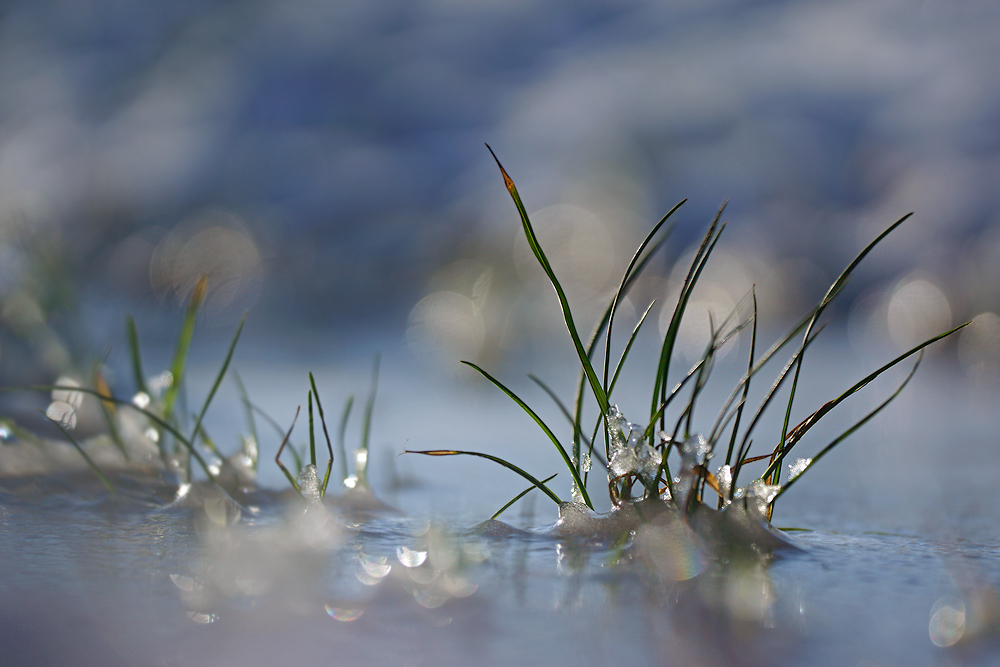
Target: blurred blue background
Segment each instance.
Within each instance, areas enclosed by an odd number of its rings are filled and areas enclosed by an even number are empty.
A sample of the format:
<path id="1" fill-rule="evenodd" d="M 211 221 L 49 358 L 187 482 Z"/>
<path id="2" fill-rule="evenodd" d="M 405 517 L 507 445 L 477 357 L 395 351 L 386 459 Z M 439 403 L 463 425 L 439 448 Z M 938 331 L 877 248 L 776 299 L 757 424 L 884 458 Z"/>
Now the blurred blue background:
<path id="1" fill-rule="evenodd" d="M 431 359 L 476 358 L 498 363 L 520 344 L 563 329 L 553 300 L 519 235 L 516 213 L 483 142 L 489 142 L 515 181 L 585 323 L 604 305 L 633 249 L 651 225 L 681 198 L 689 198 L 672 241 L 629 307 L 640 312 L 653 297 L 670 309 L 672 262 L 687 253 L 720 203 L 729 198 L 730 227 L 694 310 L 723 318 L 756 284 L 764 320 L 779 322 L 808 306 L 864 244 L 909 210 L 917 214 L 854 280 L 836 318 L 856 340 L 887 340 L 897 347 L 974 316 L 978 319 L 953 347 L 966 370 L 995 376 L 1000 350 L 1000 8 L 993 0 L 679 1 L 399 0 L 115 1 L 44 0 L 3 3 L 0 21 L 0 375 L 9 383 L 61 373 L 113 333 L 120 344 L 122 313 L 136 312 L 145 336 L 174 336 L 179 303 L 202 272 L 211 277 L 206 323 L 228 336 L 242 311 L 251 308 L 250 336 L 265 341 L 310 331 L 333 337 L 376 331 Z"/>

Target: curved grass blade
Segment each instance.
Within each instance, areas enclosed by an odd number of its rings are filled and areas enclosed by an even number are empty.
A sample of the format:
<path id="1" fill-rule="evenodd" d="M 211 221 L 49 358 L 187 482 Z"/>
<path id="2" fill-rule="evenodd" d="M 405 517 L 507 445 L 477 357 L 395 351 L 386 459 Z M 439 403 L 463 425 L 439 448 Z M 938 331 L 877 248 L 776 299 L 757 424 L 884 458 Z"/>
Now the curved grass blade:
<path id="1" fill-rule="evenodd" d="M 808 338 L 810 332 L 824 310 L 840 292 L 855 269 L 874 248 L 885 238 L 913 215 L 912 212 L 905 215 L 890 226 L 864 248 L 845 269 L 832 284 L 816 309 L 804 335 L 804 340 Z M 792 409 L 804 356 L 800 354 L 797 362 L 785 413 L 779 445 L 786 441 Z M 777 469 L 780 473 L 780 468 L 784 455 L 779 456 Z M 777 483 L 777 475 L 771 481 L 772 485 Z"/>
<path id="2" fill-rule="evenodd" d="M 737 489 L 737 479 L 748 454 L 751 441 L 750 437 L 759 420 L 783 383 L 792 367 L 803 352 L 822 332 L 825 325 L 809 337 L 803 344 L 792 356 L 782 369 L 769 390 L 764 399 L 758 407 L 747 428 L 742 439 L 736 458 L 736 464 L 732 471 L 731 491 Z"/>
<path id="3" fill-rule="evenodd" d="M 136 327 L 134 320 L 130 314 L 126 318 L 126 336 L 129 348 L 134 381 L 138 390 L 149 395 L 149 390 L 146 383 L 142 365 L 140 345 Z"/>
<path id="4" fill-rule="evenodd" d="M 743 410 L 746 403 L 751 380 L 753 376 L 753 360 L 755 355 L 758 319 L 758 308 L 755 291 L 755 286 L 752 290 L 753 313 L 752 318 L 751 340 L 746 377 L 746 381 L 742 383 L 743 387 L 742 397 L 737 408 L 731 436 L 726 456 L 725 465 L 729 466 L 731 462 L 733 451 L 738 433 Z"/>
<path id="5" fill-rule="evenodd" d="M 567 297 L 538 241 L 525 208 L 514 184 L 502 166 L 492 149 L 487 145 L 497 164 L 503 176 L 506 187 L 514 202 L 520 215 L 524 231 L 530 248 L 549 279 L 558 297 L 565 321 L 581 363 L 586 374 L 602 414 L 606 414 L 609 407 L 607 397 L 590 360 L 589 356 L 580 339 L 570 308 Z"/>
<path id="6" fill-rule="evenodd" d="M 573 416 L 551 388 L 536 376 L 530 373 L 528 377 L 536 383 L 553 401 L 575 430 L 577 427 Z M 607 470 L 607 463 L 600 454 L 594 451 L 592 441 L 583 434 L 578 432 L 574 434 L 583 440 L 583 443 L 587 445 L 590 449 L 591 454 L 596 456 L 602 466 Z M 585 481 L 587 473 L 583 473 Z"/>
<path id="7" fill-rule="evenodd" d="M 328 447 L 329 459 L 326 472 L 320 490 L 320 496 L 324 498 L 328 484 L 333 465 L 334 457 L 331 440 L 328 431 L 323 410 L 312 372 L 309 372 L 309 377 L 312 393 L 315 397 L 318 410 L 325 439 Z"/>
<path id="8" fill-rule="evenodd" d="M 338 443 L 340 455 L 342 476 L 342 481 L 347 479 L 349 475 L 345 444 L 345 437 L 348 421 L 355 397 L 352 393 L 347 399 L 341 417 L 338 433 Z"/>
<path id="9" fill-rule="evenodd" d="M 574 481 L 586 505 L 592 509 L 593 507 L 586 489 L 575 466 L 564 448 L 552 431 L 534 411 L 515 394 L 498 380 L 472 362 L 462 361 L 462 363 L 471 367 L 477 371 L 512 399 L 539 425 L 556 447 L 565 464 L 570 471 Z"/>
<path id="10" fill-rule="evenodd" d="M 112 395 L 109 387 L 104 376 L 99 367 L 96 367 L 93 380 L 95 388 L 103 397 L 98 402 L 109 436 L 114 444 L 122 454 L 126 461 L 130 460 L 130 456 L 126 445 L 113 419 L 115 404 L 105 399 Z"/>
<path id="11" fill-rule="evenodd" d="M 249 434 L 253 441 L 255 448 L 259 448 L 260 440 L 256 423 L 254 416 L 254 406 L 250 400 L 248 393 L 241 378 L 235 369 L 233 369 L 233 377 L 238 390 L 241 402 L 244 408 Z M 258 465 L 258 458 L 255 452 L 251 459 L 253 468 L 256 472 Z M 279 433 L 281 432 L 279 427 Z"/>
<path id="12" fill-rule="evenodd" d="M 61 423 L 48 416 L 43 410 L 38 410 L 42 415 L 56 426 L 77 450 L 91 469 L 111 494 L 117 493 L 116 489 L 101 471 L 96 464 L 76 440 Z"/>
<path id="13" fill-rule="evenodd" d="M 199 279 L 194 288 L 186 310 L 178 340 L 174 357 L 170 369 L 173 381 L 164 393 L 163 400 L 164 418 L 169 422 L 173 417 L 178 394 L 183 383 L 184 372 L 192 338 L 197 314 L 204 299 L 207 289 L 207 276 L 202 275 Z"/>
<path id="14" fill-rule="evenodd" d="M 688 302 L 700 276 L 726 225 L 724 221 L 720 226 L 720 220 L 726 206 L 725 202 L 718 211 L 700 245 L 686 277 L 663 342 L 659 359 L 651 404 L 651 415 L 656 412 L 657 406 L 666 400 L 666 396 L 670 362 L 682 319 Z M 661 416 L 661 429 L 664 425 Z"/>
<path id="15" fill-rule="evenodd" d="M 430 456 L 446 456 L 463 455 L 474 456 L 490 460 L 516 473 L 531 483 L 534 487 L 539 489 L 552 499 L 557 504 L 561 505 L 563 501 L 546 486 L 544 482 L 540 481 L 522 469 L 511 463 L 505 460 L 495 456 L 478 452 L 458 450 L 425 450 L 421 451 L 413 450 L 404 450 L 404 453 L 419 454 Z"/>
<path id="16" fill-rule="evenodd" d="M 922 359 L 923 352 L 921 351 L 916 362 L 903 381 L 893 393 L 873 410 L 819 451 L 812 459 L 808 466 L 795 477 L 789 480 L 778 492 L 771 501 L 772 511 L 776 501 L 816 462 L 837 445 L 851 435 L 876 415 L 898 396 L 913 377 Z"/>
<path id="17" fill-rule="evenodd" d="M 491 520 L 495 520 L 510 507 L 532 490 L 536 488 L 533 484 L 521 492 L 491 516 Z M 555 478 L 558 474 L 558 472 L 541 481 L 542 485 Z"/>
<path id="18" fill-rule="evenodd" d="M 194 443 L 205 415 L 215 395 L 225 376 L 232 358 L 244 324 L 248 313 L 244 313 L 237 328 L 236 332 L 230 344 L 228 351 L 221 368 L 205 401 L 197 417 L 190 441 Z"/>
<path id="19" fill-rule="evenodd" d="M 610 362 L 610 352 L 613 324 L 618 305 L 631 280 L 632 272 L 639 261 L 644 250 L 665 223 L 687 200 L 683 199 L 664 215 L 650 231 L 637 249 L 629 263 L 610 307 L 610 313 L 608 318 L 605 351 L 605 358 L 603 384 L 606 393 L 610 394 L 608 383 L 608 377 Z M 665 233 L 664 239 L 672 230 L 672 225 Z"/>
<path id="20" fill-rule="evenodd" d="M 275 457 L 275 461 L 288 480 L 295 491 L 301 495 L 301 490 L 295 478 L 280 461 L 280 457 L 289 440 L 291 434 L 297 421 L 300 412 L 301 406 L 298 406 L 292 423 L 283 439 Z M 294 451 L 294 447 L 289 447 L 289 450 Z M 295 457 L 298 461 L 298 456 Z M 301 468 L 301 464 L 298 466 Z"/>
<path id="21" fill-rule="evenodd" d="M 193 445 L 179 430 L 155 413 L 147 409 L 138 407 L 130 401 L 117 398 L 104 396 L 95 390 L 83 387 L 54 385 L 56 386 L 0 387 L 0 392 L 15 391 L 33 391 L 50 392 L 56 390 L 62 390 L 73 391 L 91 395 L 103 400 L 112 402 L 120 406 L 127 406 L 141 413 L 175 438 L 182 444 L 201 466 L 207 477 L 213 483 L 217 483 L 214 475 L 205 461 L 197 451 Z"/>
<path id="22" fill-rule="evenodd" d="M 828 402 L 788 433 L 785 443 L 776 459 L 764 474 L 771 474 L 774 480 L 778 480 L 778 474 L 783 458 L 801 438 L 827 414 L 845 400 L 862 389 L 881 375 L 916 353 L 922 353 L 924 348 L 968 326 L 971 322 L 967 322 L 950 330 L 933 337 L 923 342 L 903 353 L 871 373 L 845 391 L 836 398 Z M 910 375 L 917 369 L 915 365 Z M 904 384 L 909 381 L 909 377 Z"/>
<path id="23" fill-rule="evenodd" d="M 377 392 L 378 381 L 380 361 L 380 354 L 376 354 L 373 367 L 371 388 L 365 409 L 363 427 L 361 448 L 367 452 L 369 446 L 371 424 L 373 409 Z"/>

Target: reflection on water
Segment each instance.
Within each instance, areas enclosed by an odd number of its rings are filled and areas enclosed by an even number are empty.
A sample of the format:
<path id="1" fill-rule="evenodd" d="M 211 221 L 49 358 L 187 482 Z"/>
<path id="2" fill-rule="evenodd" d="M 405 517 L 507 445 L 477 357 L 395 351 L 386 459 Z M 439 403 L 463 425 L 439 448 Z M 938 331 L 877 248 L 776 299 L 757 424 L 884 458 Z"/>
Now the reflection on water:
<path id="1" fill-rule="evenodd" d="M 464 525 L 386 514 L 355 527 L 324 510 L 262 492 L 254 498 L 259 513 L 219 514 L 219 497 L 192 488 L 185 502 L 170 503 L 177 488 L 163 478 L 115 476 L 121 495 L 112 497 L 94 479 L 78 477 L 6 478 L 0 486 L 0 556 L 4 563 L 0 617 L 7 655 L 22 656 L 22 664 L 269 664 L 293 654 L 297 660 L 317 660 L 336 652 L 340 664 L 505 664 L 529 658 L 556 664 L 804 664 L 921 664 L 942 658 L 972 665 L 992 656 L 998 617 L 996 583 L 984 563 L 997 559 L 996 547 L 911 537 L 798 532 L 794 537 L 804 550 L 762 559 L 723 561 L 694 545 L 698 539 L 681 524 L 647 525 L 624 550 L 518 530 L 503 537 L 483 537 Z M 42 641 L 54 632 L 62 639 L 52 645 Z"/>

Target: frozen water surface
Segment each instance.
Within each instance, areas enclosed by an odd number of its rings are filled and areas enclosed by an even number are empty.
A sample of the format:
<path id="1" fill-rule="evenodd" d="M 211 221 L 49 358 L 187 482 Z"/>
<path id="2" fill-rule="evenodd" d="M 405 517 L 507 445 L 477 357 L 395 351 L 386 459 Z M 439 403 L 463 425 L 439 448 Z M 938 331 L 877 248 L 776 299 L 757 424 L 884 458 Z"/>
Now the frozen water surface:
<path id="1" fill-rule="evenodd" d="M 532 422 L 504 397 L 420 375 L 398 360 L 385 359 L 366 477 L 382 505 L 359 514 L 359 502 L 333 502 L 364 491 L 331 481 L 323 512 L 309 512 L 276 470 L 262 464 L 263 490 L 240 495 L 238 507 L 198 482 L 179 495 L 176 483 L 151 473 L 112 473 L 120 492 L 112 497 L 84 466 L 57 474 L 0 478 L 0 636 L 8 665 L 268 665 L 306 661 L 353 665 L 389 664 L 716 665 L 726 664 L 813 665 L 994 664 L 1000 655 L 999 509 L 994 499 L 997 458 L 990 406 L 972 394 L 956 397 L 957 379 L 931 366 L 895 407 L 828 456 L 778 502 L 774 525 L 809 529 L 787 532 L 800 548 L 762 560 L 720 559 L 687 524 L 655 521 L 638 529 L 625 548 L 587 538 L 593 516 L 577 506 L 567 506 L 558 539 L 543 530 L 557 518 L 555 505 L 534 492 L 503 514 L 504 524 L 478 525 L 524 486 L 520 478 L 479 459 L 396 457 L 404 447 L 472 448 L 504 455 L 541 477 L 561 470 L 558 455 Z M 306 386 L 302 368 L 240 368 L 251 395 L 287 421 Z M 334 375 L 344 394 L 367 385 L 368 364 L 334 370 L 313 366 L 326 403 L 335 404 L 336 391 L 322 383 Z M 722 486 L 731 482 L 731 471 L 706 456 L 694 435 L 682 450 L 692 465 L 712 465 Z M 743 472 L 738 483 L 755 499 L 774 492 Z M 305 494 L 317 502 L 317 475 L 310 465 L 299 480 Z M 269 462 L 279 442 L 261 432 L 260 459 Z M 824 435 L 804 446 L 805 460 L 827 441 Z M 432 412 L 412 399 L 431 394 L 438 405 Z M 24 445 L 11 437 L 1 445 L 6 456 Z M 803 402 L 823 401 L 829 388 L 812 396 L 803 388 Z M 591 493 L 607 512 L 607 499 L 592 481 Z M 635 451 L 637 443 L 623 437 L 618 452 Z M 953 443 L 962 443 L 962 461 L 953 457 Z M 623 389 L 622 405 L 634 404 Z M 841 373 L 833 360 L 828 375 Z"/>

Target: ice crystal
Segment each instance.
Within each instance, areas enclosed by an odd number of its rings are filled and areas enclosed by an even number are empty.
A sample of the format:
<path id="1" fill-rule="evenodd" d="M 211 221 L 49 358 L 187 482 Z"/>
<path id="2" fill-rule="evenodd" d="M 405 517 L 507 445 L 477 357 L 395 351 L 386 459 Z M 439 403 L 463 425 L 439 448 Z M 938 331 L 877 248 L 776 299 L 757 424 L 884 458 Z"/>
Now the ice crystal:
<path id="1" fill-rule="evenodd" d="M 644 429 L 641 425 L 630 423 L 626 420 L 616 405 L 608 409 L 607 425 L 610 430 L 610 459 L 609 466 L 614 477 L 619 477 L 630 474 L 638 474 L 647 479 L 652 479 L 657 475 L 662 459 L 661 454 L 643 438 Z"/>
<path id="2" fill-rule="evenodd" d="M 718 483 L 720 496 L 724 499 L 726 504 L 730 502 L 729 498 L 732 488 L 732 468 L 728 465 L 723 465 L 716 471 L 716 478 Z"/>
<path id="3" fill-rule="evenodd" d="M 733 496 L 737 498 L 745 498 L 747 509 L 754 510 L 761 515 L 765 514 L 768 506 L 781 489 L 781 485 L 770 485 L 766 483 L 761 479 L 757 479 L 750 483 L 748 486 L 738 490 Z"/>
<path id="4" fill-rule="evenodd" d="M 788 464 L 789 474 L 789 481 L 793 480 L 801 474 L 812 462 L 812 458 L 798 458 L 794 463 Z"/>
<path id="5" fill-rule="evenodd" d="M 320 483 L 316 466 L 312 464 L 308 464 L 303 467 L 298 476 L 297 481 L 301 494 L 307 505 L 320 504 L 321 502 Z"/>

